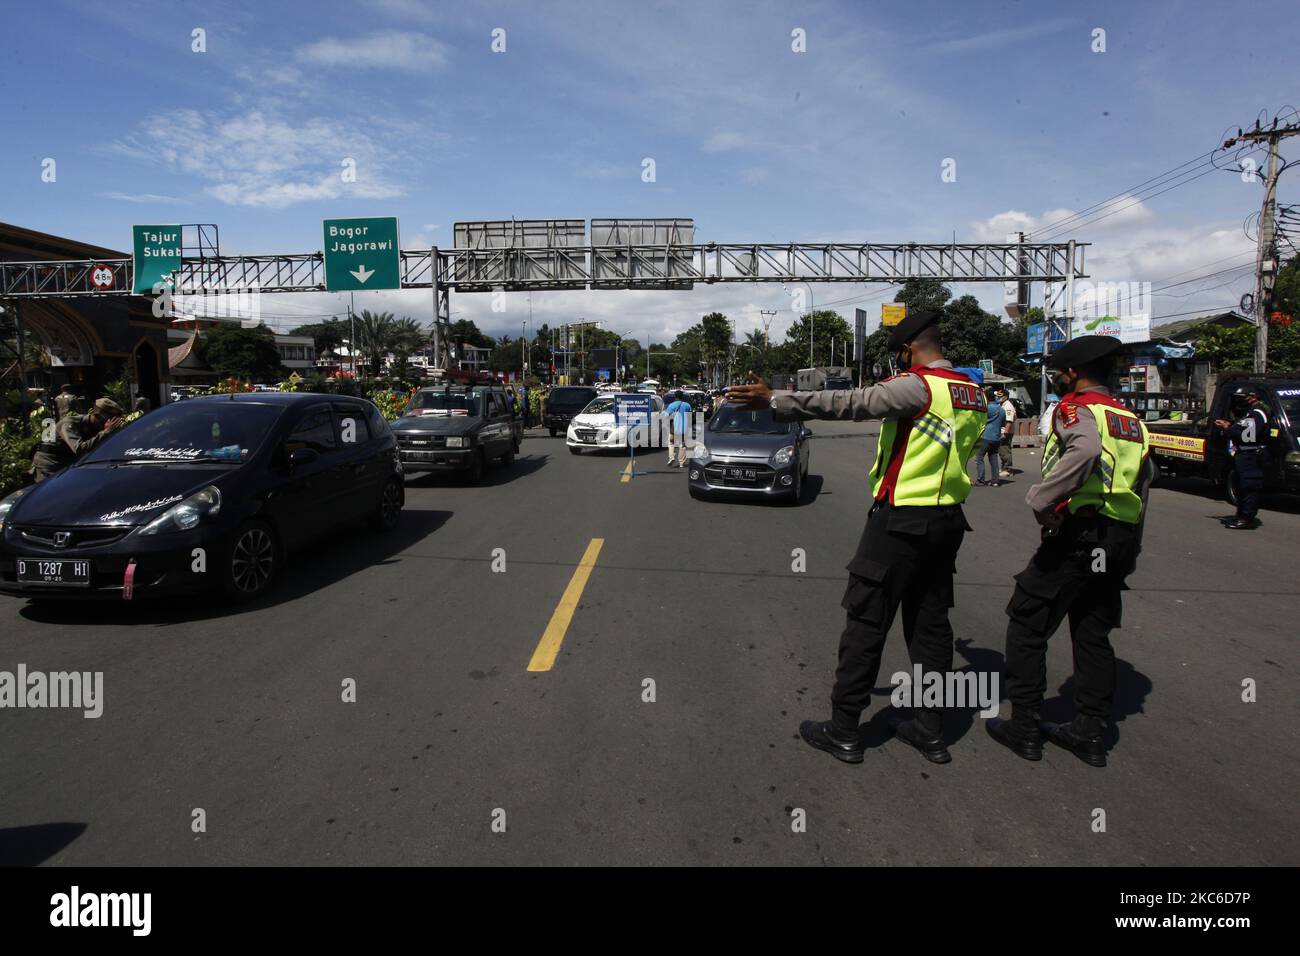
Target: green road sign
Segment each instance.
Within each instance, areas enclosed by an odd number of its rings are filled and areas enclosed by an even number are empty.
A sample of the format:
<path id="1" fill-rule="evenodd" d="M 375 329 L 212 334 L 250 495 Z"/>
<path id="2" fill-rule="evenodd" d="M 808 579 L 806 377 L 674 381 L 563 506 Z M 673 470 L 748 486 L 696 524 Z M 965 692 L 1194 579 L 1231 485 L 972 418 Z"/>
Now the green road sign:
<path id="1" fill-rule="evenodd" d="M 133 225 L 133 292 L 137 294 L 155 292 L 154 286 L 162 281 L 170 288 L 169 274 L 181 267 L 182 259 L 181 225 Z"/>
<path id="2" fill-rule="evenodd" d="M 328 219 L 323 221 L 325 278 L 327 291 L 351 291 L 400 288 L 398 221 L 396 217 L 376 217 L 372 218 Z"/>

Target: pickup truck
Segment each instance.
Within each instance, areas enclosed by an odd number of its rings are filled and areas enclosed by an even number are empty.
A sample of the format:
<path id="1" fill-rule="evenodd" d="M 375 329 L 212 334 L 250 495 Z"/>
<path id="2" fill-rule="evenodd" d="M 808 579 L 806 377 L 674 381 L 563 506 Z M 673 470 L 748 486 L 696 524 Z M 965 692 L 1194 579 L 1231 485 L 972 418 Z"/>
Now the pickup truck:
<path id="1" fill-rule="evenodd" d="M 459 471 L 471 485 L 481 480 L 488 461 L 498 459 L 507 467 L 512 465 L 523 438 L 523 426 L 504 388 L 474 385 L 443 385 L 423 388 L 414 394 L 404 414 L 390 424 L 397 439 L 401 463 L 406 472 Z"/>
<path id="2" fill-rule="evenodd" d="M 1269 456 L 1265 471 L 1266 491 L 1300 494 L 1300 444 L 1296 441 L 1300 430 L 1300 374 L 1282 375 L 1260 375 L 1237 373 L 1225 376 L 1216 384 L 1215 393 L 1204 414 L 1193 421 L 1148 423 L 1152 461 L 1157 465 L 1161 477 L 1197 477 L 1210 480 L 1233 505 L 1237 500 L 1237 489 L 1227 434 L 1215 425 L 1216 420 L 1235 420 L 1241 416 L 1232 413 L 1232 399 L 1239 390 L 1255 390 L 1270 413 L 1268 444 Z"/>

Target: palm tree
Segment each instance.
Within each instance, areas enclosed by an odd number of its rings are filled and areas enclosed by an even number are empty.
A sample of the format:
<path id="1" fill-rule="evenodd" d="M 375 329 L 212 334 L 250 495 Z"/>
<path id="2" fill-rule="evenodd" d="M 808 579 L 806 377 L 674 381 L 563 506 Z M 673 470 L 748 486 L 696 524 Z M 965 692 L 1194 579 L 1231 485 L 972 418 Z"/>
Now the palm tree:
<path id="1" fill-rule="evenodd" d="M 364 309 L 356 318 L 356 335 L 357 341 L 354 346 L 365 358 L 370 366 L 371 374 L 376 377 L 380 374 L 384 357 L 390 349 L 395 321 L 391 312 L 372 313 Z"/>
<path id="2" fill-rule="evenodd" d="M 400 377 L 406 377 L 409 358 L 411 354 L 426 346 L 429 342 L 430 332 L 408 316 L 394 322 L 391 327 L 389 347 L 394 357 L 392 373 Z"/>

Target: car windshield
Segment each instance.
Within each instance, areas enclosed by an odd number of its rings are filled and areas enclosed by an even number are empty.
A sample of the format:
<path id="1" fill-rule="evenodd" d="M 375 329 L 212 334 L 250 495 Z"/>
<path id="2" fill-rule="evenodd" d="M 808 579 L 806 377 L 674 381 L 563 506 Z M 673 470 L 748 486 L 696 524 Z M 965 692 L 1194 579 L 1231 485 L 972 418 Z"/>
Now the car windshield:
<path id="1" fill-rule="evenodd" d="M 547 399 L 548 404 L 552 407 L 563 406 L 573 406 L 580 407 L 585 406 L 597 395 L 593 388 L 568 388 L 562 387 L 553 390 Z"/>
<path id="2" fill-rule="evenodd" d="M 200 461 L 223 461 L 237 463 L 248 460 L 256 454 L 282 411 L 280 407 L 217 399 L 204 399 L 166 406 L 139 419 L 92 450 L 84 460 L 88 462 L 115 462 L 162 463 Z"/>
<path id="3" fill-rule="evenodd" d="M 777 421 L 771 409 L 752 410 L 733 405 L 724 405 L 722 409 L 711 418 L 707 427 L 710 432 L 725 433 L 771 434 L 775 435 L 788 434 L 791 430 L 793 423 Z"/>
<path id="4" fill-rule="evenodd" d="M 457 417 L 464 416 L 477 417 L 480 413 L 480 392 L 470 392 L 422 391 L 414 395 L 404 414 L 409 415 L 429 415 L 447 417 Z"/>
<path id="5" fill-rule="evenodd" d="M 594 400 L 584 408 L 582 415 L 588 415 L 608 414 L 613 412 L 614 400 L 612 397 L 601 397 Z"/>
<path id="6" fill-rule="evenodd" d="M 1276 390 L 1277 399 L 1280 410 L 1293 430 L 1300 429 L 1300 388 L 1289 385 Z"/>

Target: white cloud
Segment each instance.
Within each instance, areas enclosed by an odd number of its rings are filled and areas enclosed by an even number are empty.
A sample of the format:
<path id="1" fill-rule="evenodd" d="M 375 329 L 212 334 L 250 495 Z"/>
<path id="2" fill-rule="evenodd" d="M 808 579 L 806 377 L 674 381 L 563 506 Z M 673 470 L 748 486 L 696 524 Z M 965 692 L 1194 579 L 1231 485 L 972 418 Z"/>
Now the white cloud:
<path id="1" fill-rule="evenodd" d="M 113 191 L 96 194 L 101 197 L 112 200 L 136 203 L 181 203 L 186 201 L 177 197 L 150 193 L 134 194 Z"/>
<path id="2" fill-rule="evenodd" d="M 744 138 L 741 134 L 731 131 L 717 131 L 710 136 L 702 146 L 703 151 L 707 153 L 718 153 L 739 148 L 744 145 Z"/>
<path id="3" fill-rule="evenodd" d="M 389 198 L 401 195 L 401 190 L 386 180 L 380 155 L 386 156 L 367 136 L 334 121 L 316 118 L 296 123 L 260 110 L 222 117 L 191 110 L 179 110 L 148 120 L 133 137 L 114 146 L 119 153 L 156 162 L 206 182 L 205 193 L 227 204 L 278 209 L 299 202 L 340 197 Z M 356 160 L 356 182 L 343 183 L 341 162 L 347 157 Z"/>
<path id="4" fill-rule="evenodd" d="M 1077 26 L 1080 21 L 1073 19 L 1056 19 L 1026 26 L 992 31 L 965 37 L 931 43 L 921 48 L 924 52 L 935 53 L 958 53 L 984 51 L 1014 44 Z"/>
<path id="5" fill-rule="evenodd" d="M 384 31 L 356 39 L 324 38 L 299 49 L 295 55 L 299 61 L 319 66 L 370 69 L 387 69 L 414 72 L 427 71 L 447 64 L 448 49 L 442 42 L 425 34 L 402 31 Z"/>
<path id="6" fill-rule="evenodd" d="M 986 242 L 1006 242 L 1008 234 L 1020 231 L 1037 234 L 1030 239 L 1039 240 L 1060 233 L 1057 237 L 1062 242 L 1074 237 L 1071 227 L 1082 235 L 1085 229 L 1082 224 L 1087 221 L 1086 231 L 1090 233 L 1097 230 L 1130 229 L 1150 223 L 1155 215 L 1141 199 L 1126 195 L 1117 198 L 1103 207 L 1092 210 L 1076 219 L 1074 211 L 1066 208 L 1048 210 L 1037 216 L 1018 210 L 1009 210 L 970 224 L 975 241 Z"/>

